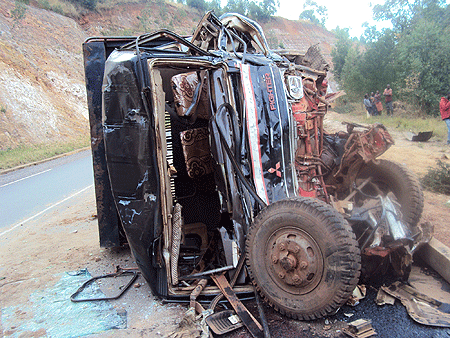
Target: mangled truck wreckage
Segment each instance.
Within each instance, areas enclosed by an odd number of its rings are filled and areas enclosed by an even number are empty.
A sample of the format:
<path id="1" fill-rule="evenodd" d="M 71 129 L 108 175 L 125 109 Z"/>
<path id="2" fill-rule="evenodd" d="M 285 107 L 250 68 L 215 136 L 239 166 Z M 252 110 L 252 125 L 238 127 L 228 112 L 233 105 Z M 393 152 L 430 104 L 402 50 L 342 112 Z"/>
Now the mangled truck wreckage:
<path id="1" fill-rule="evenodd" d="M 142 273 L 155 295 L 170 299 L 188 298 L 195 290 L 203 296 L 219 295 L 225 283 L 236 295 L 254 292 L 254 285 L 264 300 L 280 312 L 290 317 L 309 320 L 335 313 L 347 300 L 361 279 L 368 281 L 385 273 L 407 279 L 412 260 L 412 254 L 420 243 L 421 231 L 417 225 L 423 208 L 423 195 L 418 181 L 407 168 L 393 162 L 375 159 L 394 143 L 385 126 L 347 124 L 346 131 L 330 134 L 323 129 L 323 122 L 333 94 L 327 93 L 327 65 L 316 46 L 310 47 L 306 54 L 270 51 L 259 24 L 237 14 L 226 14 L 218 18 L 210 11 L 201 21 L 192 37 L 186 38 L 166 30 L 135 37 L 92 37 L 83 44 L 90 116 L 96 193 L 101 246 L 108 247 L 118 246 L 127 242 Z"/>

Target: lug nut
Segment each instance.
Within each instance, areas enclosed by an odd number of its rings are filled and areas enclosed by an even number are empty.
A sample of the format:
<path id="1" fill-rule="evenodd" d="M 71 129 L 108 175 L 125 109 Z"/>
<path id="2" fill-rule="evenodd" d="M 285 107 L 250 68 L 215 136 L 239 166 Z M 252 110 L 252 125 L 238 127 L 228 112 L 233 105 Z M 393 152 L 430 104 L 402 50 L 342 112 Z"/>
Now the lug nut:
<path id="1" fill-rule="evenodd" d="M 282 279 L 286 278 L 285 277 L 285 274 L 282 272 L 281 272 L 277 275 Z"/>
<path id="2" fill-rule="evenodd" d="M 282 251 L 286 250 L 285 244 L 283 243 L 281 243 L 279 247 L 280 249 L 280 251 Z"/>
<path id="3" fill-rule="evenodd" d="M 299 266 L 301 267 L 299 268 L 303 270 L 306 269 L 308 267 L 308 263 L 306 261 L 302 261 Z"/>
<path id="4" fill-rule="evenodd" d="M 293 282 L 296 283 L 296 284 L 301 282 L 301 278 L 296 274 L 292 277 Z"/>
<path id="5" fill-rule="evenodd" d="M 278 262 L 278 258 L 274 255 L 273 254 L 272 259 L 273 264 L 279 263 Z"/>

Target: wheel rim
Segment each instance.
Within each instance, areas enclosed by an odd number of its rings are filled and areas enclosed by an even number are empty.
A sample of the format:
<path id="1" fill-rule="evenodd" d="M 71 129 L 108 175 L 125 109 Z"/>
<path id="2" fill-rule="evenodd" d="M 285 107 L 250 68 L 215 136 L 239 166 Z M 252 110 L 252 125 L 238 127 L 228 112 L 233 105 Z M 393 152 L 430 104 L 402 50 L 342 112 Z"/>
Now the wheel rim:
<path id="1" fill-rule="evenodd" d="M 288 293 L 297 295 L 300 294 L 305 294 L 314 290 L 321 281 L 323 273 L 323 257 L 322 252 L 316 241 L 306 232 L 294 226 L 286 226 L 276 231 L 269 237 L 266 247 L 266 265 L 270 277 L 279 288 Z"/>

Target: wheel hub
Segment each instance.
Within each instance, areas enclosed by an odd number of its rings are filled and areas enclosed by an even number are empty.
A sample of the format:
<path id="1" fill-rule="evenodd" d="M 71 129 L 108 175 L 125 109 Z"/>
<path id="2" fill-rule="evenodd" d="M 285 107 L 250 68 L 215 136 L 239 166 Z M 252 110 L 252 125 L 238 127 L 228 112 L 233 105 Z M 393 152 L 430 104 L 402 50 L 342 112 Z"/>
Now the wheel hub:
<path id="1" fill-rule="evenodd" d="M 315 240 L 307 233 L 300 229 L 293 227 L 281 229 L 272 235 L 268 244 L 270 249 L 267 257 L 270 257 L 269 268 L 272 278 L 279 287 L 288 292 L 295 294 L 303 294 L 311 291 L 318 285 L 322 277 L 323 269 L 323 259 L 321 251 Z"/>

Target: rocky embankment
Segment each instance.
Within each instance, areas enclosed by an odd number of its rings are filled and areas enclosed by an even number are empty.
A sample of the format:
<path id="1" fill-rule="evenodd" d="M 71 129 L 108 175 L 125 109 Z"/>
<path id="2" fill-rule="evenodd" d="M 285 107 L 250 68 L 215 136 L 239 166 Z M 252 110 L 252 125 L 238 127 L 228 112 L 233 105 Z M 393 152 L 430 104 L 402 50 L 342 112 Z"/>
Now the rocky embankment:
<path id="1" fill-rule="evenodd" d="M 0 5 L 0 150 L 4 150 L 22 145 L 71 141 L 89 135 L 89 128 L 83 66 L 82 43 L 88 36 L 109 35 L 135 35 L 163 28 L 167 28 L 184 35 L 191 34 L 201 17 L 200 13 L 181 4 L 159 0 L 129 2 L 117 5 L 113 8 L 84 13 L 75 19 L 63 16 L 51 11 L 21 4 L 25 10 L 20 20 L 17 10 L 19 2 L 12 0 L 1 0 Z M 286 20 L 281 18 L 273 18 L 270 22 L 262 24 L 271 47 L 306 51 L 309 46 L 318 43 L 326 59 L 331 62 L 330 54 L 334 40 L 333 34 L 319 27 L 303 22 Z"/>

